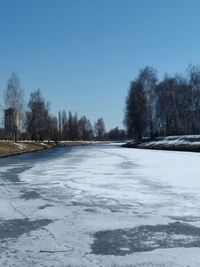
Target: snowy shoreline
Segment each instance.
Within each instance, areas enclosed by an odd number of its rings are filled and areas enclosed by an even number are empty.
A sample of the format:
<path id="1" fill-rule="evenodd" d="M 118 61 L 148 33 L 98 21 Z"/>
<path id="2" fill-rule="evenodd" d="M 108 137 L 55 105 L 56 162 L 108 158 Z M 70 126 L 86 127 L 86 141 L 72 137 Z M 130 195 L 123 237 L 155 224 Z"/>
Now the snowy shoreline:
<path id="1" fill-rule="evenodd" d="M 133 140 L 121 146 L 129 148 L 149 149 L 162 150 L 177 151 L 196 152 L 200 152 L 200 135 L 184 135 L 182 136 L 177 136 L 159 137 L 152 139 L 147 139 L 147 138 L 140 141 Z"/>

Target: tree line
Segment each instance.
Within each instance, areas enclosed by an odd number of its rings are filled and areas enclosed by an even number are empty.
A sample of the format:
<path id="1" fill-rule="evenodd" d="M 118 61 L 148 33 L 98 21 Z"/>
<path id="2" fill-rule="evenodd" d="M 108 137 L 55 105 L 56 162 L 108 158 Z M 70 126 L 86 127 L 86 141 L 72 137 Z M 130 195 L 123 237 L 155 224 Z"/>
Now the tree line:
<path id="1" fill-rule="evenodd" d="M 150 137 L 174 135 L 200 134 L 200 68 L 197 66 L 189 65 L 184 75 L 178 74 L 171 76 L 166 74 L 161 82 L 158 80 L 156 70 L 148 66 L 141 70 L 140 70 L 138 75 L 135 79 L 131 81 L 125 104 L 125 110 L 124 123 L 126 127 L 129 138 L 142 139 L 142 137 Z"/>
<path id="2" fill-rule="evenodd" d="M 6 89 L 4 92 L 4 100 L 6 109 L 5 112 L 5 120 L 4 118 L 5 129 L 1 129 L 0 133 L 0 137 L 4 139 L 15 139 L 15 141 L 22 139 L 39 141 L 48 140 L 52 140 L 56 142 L 60 140 L 66 140 L 75 141 L 80 140 L 84 141 L 88 140 L 118 140 L 122 137 L 125 138 L 125 131 L 117 128 L 113 129 L 109 132 L 106 132 L 106 127 L 103 118 L 99 118 L 93 125 L 85 115 L 78 117 L 77 113 L 73 114 L 71 111 L 67 112 L 65 110 L 59 111 L 57 116 L 51 114 L 50 109 L 50 105 L 43 97 L 40 89 L 35 90 L 31 93 L 27 106 L 24 102 L 24 91 L 21 86 L 18 76 L 13 72 L 8 82 Z"/>

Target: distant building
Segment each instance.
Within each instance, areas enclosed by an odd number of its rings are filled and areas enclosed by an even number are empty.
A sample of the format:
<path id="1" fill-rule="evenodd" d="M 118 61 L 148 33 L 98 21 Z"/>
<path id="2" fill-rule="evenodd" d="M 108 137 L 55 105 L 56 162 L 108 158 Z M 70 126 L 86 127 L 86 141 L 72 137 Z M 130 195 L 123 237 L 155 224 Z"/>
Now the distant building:
<path id="1" fill-rule="evenodd" d="M 18 110 L 14 108 L 8 108 L 10 109 L 5 109 L 4 113 L 5 129 L 7 131 L 11 131 L 11 132 L 13 131 L 20 130 L 20 115 L 19 110 Z"/>

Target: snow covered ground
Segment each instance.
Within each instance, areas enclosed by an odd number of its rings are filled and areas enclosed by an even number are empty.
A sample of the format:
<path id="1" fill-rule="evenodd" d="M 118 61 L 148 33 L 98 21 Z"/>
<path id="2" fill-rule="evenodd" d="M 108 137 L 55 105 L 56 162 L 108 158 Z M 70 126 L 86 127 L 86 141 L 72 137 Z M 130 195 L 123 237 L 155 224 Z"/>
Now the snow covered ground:
<path id="1" fill-rule="evenodd" d="M 176 152 L 122 148 L 118 145 L 107 145 L 57 149 L 0 160 L 0 266 L 113 266 L 158 266 L 200 266 L 200 154 L 187 152 Z"/>
<path id="2" fill-rule="evenodd" d="M 168 145 L 200 145 L 200 135 L 182 135 L 180 136 L 170 136 L 157 138 L 157 140 L 155 141 L 151 141 L 146 143 L 145 145 L 161 145 L 159 144 Z"/>
<path id="3" fill-rule="evenodd" d="M 131 141 L 124 145 L 126 147 L 152 149 L 168 150 L 179 151 L 187 151 L 200 152 L 200 135 L 179 135 L 181 136 L 176 136 L 158 137 L 153 139 L 145 138 L 140 142 L 136 140 Z"/>

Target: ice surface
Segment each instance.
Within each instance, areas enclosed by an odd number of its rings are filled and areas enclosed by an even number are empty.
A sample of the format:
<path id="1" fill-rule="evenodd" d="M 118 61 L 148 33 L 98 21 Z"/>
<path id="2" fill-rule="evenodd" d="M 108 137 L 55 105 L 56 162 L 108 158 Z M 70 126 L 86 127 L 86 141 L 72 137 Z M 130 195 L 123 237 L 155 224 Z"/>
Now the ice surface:
<path id="1" fill-rule="evenodd" d="M 0 199 L 1 203 L 0 216 L 0 227 L 5 224 L 6 219 L 13 224 L 14 220 L 29 222 L 31 227 L 26 226 L 25 230 L 20 232 L 16 238 L 4 238 L 1 242 L 1 249 L 0 266 L 156 266 L 200 266 L 200 248 L 198 247 L 199 237 L 194 235 L 194 231 L 199 231 L 200 223 L 200 154 L 196 153 L 149 150 L 130 149 L 112 145 L 93 146 L 74 148 L 70 151 L 67 150 L 57 157 L 49 157 L 45 160 L 31 161 L 31 166 L 27 167 L 27 162 L 18 160 L 16 165 L 14 158 L 10 159 L 0 169 Z M 95 237 L 102 236 L 110 230 L 113 244 L 110 255 L 105 255 Z M 131 250 L 132 246 L 131 240 L 142 237 L 145 233 L 142 246 L 153 247 L 153 251 L 145 251 L 135 252 Z M 9 177 L 12 168 L 20 181 L 12 181 L 6 178 L 6 173 Z M 99 254 L 95 254 L 92 249 L 95 239 Z M 120 245 L 122 233 L 126 233 L 123 237 L 124 243 Z M 38 222 L 49 222 L 41 227 Z M 170 233 L 166 232 L 172 224 L 174 228 L 170 228 Z M 160 245 L 165 238 L 166 244 Z M 116 249 L 122 252 L 116 255 Z M 192 233 L 190 225 L 194 227 Z M 178 231 L 179 227 L 185 231 Z"/>

